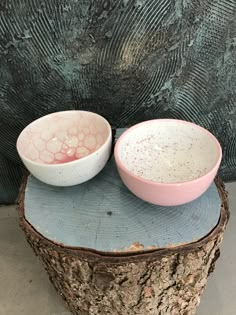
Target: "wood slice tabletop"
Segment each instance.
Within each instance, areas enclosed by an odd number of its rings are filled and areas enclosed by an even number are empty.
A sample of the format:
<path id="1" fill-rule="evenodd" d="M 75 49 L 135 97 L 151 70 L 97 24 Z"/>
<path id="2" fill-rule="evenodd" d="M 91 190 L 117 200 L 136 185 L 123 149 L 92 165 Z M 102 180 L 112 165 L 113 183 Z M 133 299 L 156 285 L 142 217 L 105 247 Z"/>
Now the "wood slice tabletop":
<path id="1" fill-rule="evenodd" d="M 25 191 L 25 218 L 32 225 L 34 229 L 46 238 L 56 243 L 71 247 L 79 247 L 108 252 L 117 252 L 170 247 L 196 242 L 208 234 L 219 222 L 221 207 L 221 200 L 215 183 L 211 185 L 208 191 L 198 199 L 183 206 L 171 207 L 156 206 L 145 202 L 137 198 L 124 186 L 117 172 L 113 158 L 98 176 L 89 182 L 73 187 L 56 187 L 47 185 L 30 176 L 28 179 Z"/>

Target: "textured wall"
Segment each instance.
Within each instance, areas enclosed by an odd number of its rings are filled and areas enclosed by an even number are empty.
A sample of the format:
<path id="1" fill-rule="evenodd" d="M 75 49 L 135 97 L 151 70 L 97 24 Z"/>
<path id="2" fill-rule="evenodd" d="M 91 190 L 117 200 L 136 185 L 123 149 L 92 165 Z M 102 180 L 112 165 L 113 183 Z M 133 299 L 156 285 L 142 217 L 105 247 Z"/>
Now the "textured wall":
<path id="1" fill-rule="evenodd" d="M 20 164 L 15 148 L 15 141 L 21 130 L 31 121 L 49 112 L 67 109 L 87 109 L 103 114 L 115 126 L 125 126 L 150 118 L 172 117 L 194 121 L 212 131 L 221 141 L 224 152 L 221 174 L 225 180 L 236 179 L 236 0 L 39 0 L 1 0 L 0 6 L 0 154 L 14 163 Z M 3 188 L 6 178 L 0 174 Z"/>

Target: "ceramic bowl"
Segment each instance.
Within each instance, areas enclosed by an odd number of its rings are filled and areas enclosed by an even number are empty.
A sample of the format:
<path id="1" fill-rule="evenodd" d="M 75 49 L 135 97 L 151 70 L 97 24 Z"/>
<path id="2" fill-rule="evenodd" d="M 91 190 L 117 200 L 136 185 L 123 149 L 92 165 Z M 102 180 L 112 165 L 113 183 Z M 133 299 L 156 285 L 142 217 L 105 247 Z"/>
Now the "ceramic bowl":
<path id="1" fill-rule="evenodd" d="M 159 119 L 141 123 L 132 127 L 125 132 L 121 136 L 118 140 L 115 147 L 115 159 L 119 173 L 124 183 L 130 191 L 138 197 L 146 201 L 157 205 L 166 206 L 174 206 L 184 204 L 192 201 L 201 196 L 209 187 L 213 181 L 216 175 L 222 159 L 222 152 L 220 144 L 212 134 L 203 128 L 192 123 L 178 120 L 166 119 Z"/>
<path id="2" fill-rule="evenodd" d="M 63 112 L 59 112 L 47 115 L 33 122 L 24 129 L 17 140 L 17 150 L 26 168 L 37 178 L 43 182 L 51 185 L 60 186 L 71 186 L 80 184 L 92 178 L 100 172 L 108 161 L 110 155 L 112 142 L 112 134 L 110 125 L 104 118 L 92 112 L 80 111 L 67 111 Z"/>

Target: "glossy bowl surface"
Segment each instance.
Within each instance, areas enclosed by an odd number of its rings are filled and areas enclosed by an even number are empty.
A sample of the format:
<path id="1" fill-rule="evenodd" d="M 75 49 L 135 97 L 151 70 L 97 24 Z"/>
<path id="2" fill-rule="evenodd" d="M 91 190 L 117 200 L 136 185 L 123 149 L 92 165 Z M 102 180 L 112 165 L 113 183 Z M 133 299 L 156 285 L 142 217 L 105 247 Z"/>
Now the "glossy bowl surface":
<path id="1" fill-rule="evenodd" d="M 119 173 L 124 183 L 130 191 L 140 198 L 151 203 L 164 206 L 173 206 L 187 203 L 201 196 L 209 187 L 213 181 L 216 175 L 220 165 L 222 157 L 222 149 L 217 139 L 207 130 L 195 124 L 185 121 L 170 119 L 159 119 L 148 121 L 135 125 L 122 134 L 118 140 L 115 147 L 115 159 Z"/>
<path id="2" fill-rule="evenodd" d="M 27 169 L 38 179 L 48 184 L 58 186 L 71 186 L 80 184 L 94 177 L 103 169 L 109 158 L 111 150 L 112 138 L 111 126 L 103 117 L 92 112 L 84 111 L 73 111 L 56 112 L 38 119 L 26 127 L 21 133 L 17 141 L 17 149 L 20 156 Z"/>

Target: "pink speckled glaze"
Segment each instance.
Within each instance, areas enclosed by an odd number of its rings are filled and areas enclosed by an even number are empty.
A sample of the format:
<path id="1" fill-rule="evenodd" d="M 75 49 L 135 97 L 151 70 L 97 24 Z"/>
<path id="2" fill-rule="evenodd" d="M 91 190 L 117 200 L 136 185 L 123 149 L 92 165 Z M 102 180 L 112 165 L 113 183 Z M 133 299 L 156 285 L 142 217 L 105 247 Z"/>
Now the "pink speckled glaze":
<path id="1" fill-rule="evenodd" d="M 157 119 L 138 124 L 126 131 L 118 140 L 115 147 L 115 159 L 119 173 L 124 183 L 135 195 L 144 200 L 151 203 L 164 206 L 173 206 L 187 203 L 201 196 L 209 187 L 213 181 L 217 173 L 222 157 L 222 152 L 220 144 L 212 134 L 200 126 L 185 121 L 169 119 Z"/>
<path id="2" fill-rule="evenodd" d="M 17 149 L 20 156 L 25 165 L 34 176 L 43 181 L 49 184 L 60 186 L 68 186 L 81 183 L 93 177 L 105 166 L 110 154 L 112 138 L 110 124 L 102 117 L 94 113 L 86 111 L 66 111 L 51 114 L 43 117 L 35 121 L 26 127 L 19 136 L 17 143 Z"/>

